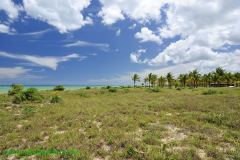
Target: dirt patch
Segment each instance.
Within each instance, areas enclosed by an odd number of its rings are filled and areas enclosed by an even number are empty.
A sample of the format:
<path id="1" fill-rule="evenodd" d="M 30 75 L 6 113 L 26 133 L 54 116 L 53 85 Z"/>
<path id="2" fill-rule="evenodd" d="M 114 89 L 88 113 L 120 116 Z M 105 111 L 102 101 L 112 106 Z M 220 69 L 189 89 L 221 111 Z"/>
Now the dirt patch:
<path id="1" fill-rule="evenodd" d="M 232 144 L 228 143 L 221 143 L 220 146 L 217 147 L 217 149 L 218 151 L 226 153 L 226 152 L 231 151 L 233 152 L 237 150 L 236 149 Z"/>
<path id="2" fill-rule="evenodd" d="M 197 149 L 196 151 L 196 155 L 202 160 L 207 160 L 208 159 L 207 156 L 206 152 L 202 149 Z"/>
<path id="3" fill-rule="evenodd" d="M 102 129 L 101 130 L 102 123 L 97 121 L 93 121 L 93 125 L 94 123 L 100 132 Z"/>
<path id="4" fill-rule="evenodd" d="M 160 140 L 162 141 L 162 142 L 166 144 L 174 141 L 180 141 L 186 138 L 188 136 L 184 133 L 180 131 L 182 130 L 172 125 L 168 125 L 164 127 L 167 129 L 167 134 L 168 136 Z"/>
<path id="5" fill-rule="evenodd" d="M 53 134 L 57 134 L 58 135 L 66 133 L 67 132 L 63 130 L 61 131 L 57 131 Z"/>

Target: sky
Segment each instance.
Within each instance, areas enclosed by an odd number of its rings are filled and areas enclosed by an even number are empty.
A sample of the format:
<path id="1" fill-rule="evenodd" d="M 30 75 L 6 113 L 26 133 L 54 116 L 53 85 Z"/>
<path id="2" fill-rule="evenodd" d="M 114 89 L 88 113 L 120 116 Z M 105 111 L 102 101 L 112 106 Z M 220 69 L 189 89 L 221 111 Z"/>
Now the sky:
<path id="1" fill-rule="evenodd" d="M 240 72 L 240 0 L 234 0 L 145 0 L 0 0 L 0 84 L 22 83 L 27 84 L 62 84 L 85 85 L 118 85 L 131 84 L 131 75 L 137 73 L 143 78 L 149 73 L 154 73 L 158 75 L 165 75 L 171 71 L 175 76 L 180 73 L 187 73 L 196 68 L 202 73 L 213 71 L 217 67 L 221 67 L 230 72 Z"/>

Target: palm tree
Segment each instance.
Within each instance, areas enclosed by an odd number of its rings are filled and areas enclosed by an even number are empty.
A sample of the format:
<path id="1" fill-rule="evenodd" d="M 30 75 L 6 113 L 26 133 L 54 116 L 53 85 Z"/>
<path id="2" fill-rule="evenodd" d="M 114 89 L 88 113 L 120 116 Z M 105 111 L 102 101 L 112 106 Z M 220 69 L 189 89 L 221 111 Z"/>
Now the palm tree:
<path id="1" fill-rule="evenodd" d="M 189 78 L 190 76 L 193 82 L 193 87 L 198 87 L 198 83 L 201 77 L 201 73 L 200 75 L 197 69 L 193 70 L 193 71 L 189 73 Z"/>
<path id="2" fill-rule="evenodd" d="M 146 88 L 148 81 L 149 83 L 148 77 L 145 77 L 144 80 L 144 84 Z"/>
<path id="3" fill-rule="evenodd" d="M 225 70 L 220 67 L 216 68 L 216 69 L 215 73 L 217 77 L 217 81 L 218 87 L 220 85 L 221 81 L 223 81 L 224 80 Z"/>
<path id="4" fill-rule="evenodd" d="M 140 80 L 140 78 L 138 74 L 134 74 L 132 78 L 132 79 L 134 83 L 134 88 L 136 86 L 136 82 L 139 82 Z"/>
<path id="5" fill-rule="evenodd" d="M 171 88 L 172 87 L 172 83 L 174 79 L 173 78 L 172 72 L 171 74 L 170 72 L 166 74 L 168 75 L 166 76 L 168 83 L 168 87 Z"/>
<path id="6" fill-rule="evenodd" d="M 150 80 L 152 88 L 153 87 L 154 87 L 156 83 L 157 79 L 157 75 L 153 74 L 151 76 L 151 80 Z"/>
<path id="7" fill-rule="evenodd" d="M 149 88 L 150 88 L 152 76 L 152 73 L 150 73 L 149 75 L 148 73 L 148 78 Z"/>
<path id="8" fill-rule="evenodd" d="M 187 78 L 188 80 L 188 75 L 186 74 L 180 74 L 178 79 L 179 79 L 180 82 L 182 87 L 185 87 L 186 86 Z"/>
<path id="9" fill-rule="evenodd" d="M 238 87 L 240 83 L 240 72 L 238 72 L 234 74 L 234 78 L 236 82 L 235 83 L 236 86 Z"/>
<path id="10" fill-rule="evenodd" d="M 224 78 L 226 81 L 227 85 L 228 85 L 232 84 L 234 76 L 233 75 L 231 72 L 226 73 L 224 74 Z"/>
<path id="11" fill-rule="evenodd" d="M 166 78 L 162 76 L 161 75 L 158 79 L 158 85 L 163 88 L 165 84 L 166 80 Z"/>

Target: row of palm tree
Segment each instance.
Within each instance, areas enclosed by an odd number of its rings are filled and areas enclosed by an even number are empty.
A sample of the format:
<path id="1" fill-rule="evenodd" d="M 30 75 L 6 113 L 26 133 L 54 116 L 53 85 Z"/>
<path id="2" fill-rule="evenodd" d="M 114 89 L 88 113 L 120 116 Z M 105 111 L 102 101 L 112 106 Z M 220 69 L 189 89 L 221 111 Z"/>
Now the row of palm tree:
<path id="1" fill-rule="evenodd" d="M 180 74 L 179 76 L 175 78 L 172 73 L 168 72 L 166 76 L 160 75 L 159 77 L 155 74 L 149 73 L 143 80 L 142 86 L 154 87 L 156 86 L 163 87 L 167 85 L 170 89 L 173 85 L 176 87 L 187 87 L 185 86 L 196 87 L 194 88 L 201 86 L 205 87 L 216 86 L 234 86 L 239 87 L 240 85 L 240 72 L 232 73 L 233 72 L 228 72 L 223 69 L 219 67 L 213 72 L 208 73 L 201 75 L 197 69 L 196 69 L 186 74 Z M 137 82 L 141 82 L 140 77 L 138 74 L 134 74 L 132 78 L 135 87 Z"/>

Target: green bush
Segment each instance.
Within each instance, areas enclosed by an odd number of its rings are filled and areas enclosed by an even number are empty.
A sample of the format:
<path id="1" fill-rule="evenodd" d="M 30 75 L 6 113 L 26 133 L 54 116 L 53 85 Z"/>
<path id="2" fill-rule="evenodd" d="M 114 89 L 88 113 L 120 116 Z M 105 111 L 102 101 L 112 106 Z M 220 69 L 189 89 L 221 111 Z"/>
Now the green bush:
<path id="1" fill-rule="evenodd" d="M 110 89 L 112 87 L 110 86 L 106 86 L 106 89 Z"/>
<path id="2" fill-rule="evenodd" d="M 59 96 L 56 96 L 52 97 L 52 98 L 50 102 L 53 103 L 58 103 L 62 102 L 62 100 Z"/>
<path id="3" fill-rule="evenodd" d="M 64 91 L 65 90 L 64 86 L 60 85 L 56 85 L 58 86 L 55 86 L 53 90 L 56 91 Z"/>
<path id="4" fill-rule="evenodd" d="M 18 104 L 19 104 L 25 101 L 28 101 L 41 102 L 43 98 L 41 94 L 40 94 L 36 88 L 31 88 L 27 89 L 27 90 L 15 95 L 13 101 L 13 103 Z"/>
<path id="5" fill-rule="evenodd" d="M 161 91 L 160 88 L 156 87 L 158 88 L 152 88 L 151 91 L 154 92 L 160 92 Z"/>
<path id="6" fill-rule="evenodd" d="M 205 91 L 201 94 L 206 95 L 212 95 L 217 93 L 217 91 L 209 89 L 208 91 Z"/>
<path id="7" fill-rule="evenodd" d="M 36 101 L 41 102 L 43 98 L 40 94 L 36 88 L 28 88 L 27 90 L 23 92 L 24 96 L 25 96 L 26 100 L 31 101 Z"/>
<path id="8" fill-rule="evenodd" d="M 87 90 L 92 88 L 89 86 L 86 87 Z"/>
<path id="9" fill-rule="evenodd" d="M 16 94 L 13 99 L 13 103 L 15 104 L 19 104 L 26 100 L 25 96 L 23 95 L 25 94 L 20 93 L 18 94 Z"/>
<path id="10" fill-rule="evenodd" d="M 23 91 L 24 87 L 23 85 L 19 84 L 12 84 L 10 90 L 8 92 L 9 97 L 10 96 L 14 95 L 19 94 Z"/>
<path id="11" fill-rule="evenodd" d="M 115 88 L 109 88 L 109 92 L 115 93 L 116 91 L 117 93 L 117 89 Z"/>

